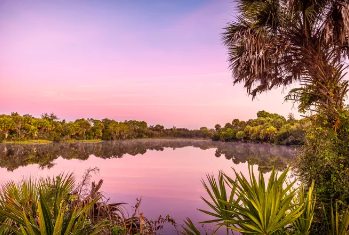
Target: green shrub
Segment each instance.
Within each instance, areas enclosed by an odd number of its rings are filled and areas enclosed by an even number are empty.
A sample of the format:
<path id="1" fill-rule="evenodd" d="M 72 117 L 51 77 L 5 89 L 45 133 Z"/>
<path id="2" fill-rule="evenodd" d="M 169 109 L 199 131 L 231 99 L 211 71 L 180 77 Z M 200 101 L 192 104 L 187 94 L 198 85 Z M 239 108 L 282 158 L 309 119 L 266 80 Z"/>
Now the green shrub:
<path id="1" fill-rule="evenodd" d="M 302 148 L 301 152 L 298 157 L 296 165 L 297 172 L 302 182 L 308 185 L 313 181 L 315 181 L 315 187 L 319 201 L 324 204 L 329 211 L 331 201 L 342 200 L 345 204 L 349 204 L 349 153 L 348 142 L 349 136 L 347 130 L 349 124 L 346 119 L 342 119 L 339 129 L 333 129 L 333 123 L 329 122 L 325 117 L 318 115 L 314 124 L 308 128 L 306 136 L 306 143 Z"/>

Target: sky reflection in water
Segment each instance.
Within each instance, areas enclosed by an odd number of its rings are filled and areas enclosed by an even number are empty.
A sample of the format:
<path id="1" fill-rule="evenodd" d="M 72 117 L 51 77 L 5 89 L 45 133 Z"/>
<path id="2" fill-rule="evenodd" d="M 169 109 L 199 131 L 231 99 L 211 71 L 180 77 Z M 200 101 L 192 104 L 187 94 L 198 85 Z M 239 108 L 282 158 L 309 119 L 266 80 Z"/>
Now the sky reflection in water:
<path id="1" fill-rule="evenodd" d="M 265 173 L 275 164 L 279 170 L 284 169 L 294 154 L 295 147 L 276 146 L 260 144 L 227 143 L 196 140 L 133 140 L 129 141 L 94 143 L 88 143 L 36 145 L 0 145 L 0 184 L 12 180 L 18 181 L 22 178 L 31 176 L 35 177 L 49 175 L 53 176 L 63 172 L 73 172 L 79 180 L 87 168 L 98 167 L 101 172 L 93 178 L 97 180 L 102 178 L 104 182 L 102 190 L 112 202 L 128 202 L 128 208 L 135 204 L 137 198 L 142 197 L 141 211 L 149 218 L 154 218 L 160 215 L 171 215 L 176 221 L 181 223 L 185 217 L 189 217 L 194 221 L 201 221 L 209 218 L 195 209 L 200 208 L 207 208 L 200 198 L 201 195 L 207 197 L 200 181 L 208 172 L 216 175 L 220 169 L 233 175 L 232 167 L 246 175 L 248 174 L 247 161 L 252 158 Z M 172 228 L 167 227 L 163 234 L 171 234 Z"/>

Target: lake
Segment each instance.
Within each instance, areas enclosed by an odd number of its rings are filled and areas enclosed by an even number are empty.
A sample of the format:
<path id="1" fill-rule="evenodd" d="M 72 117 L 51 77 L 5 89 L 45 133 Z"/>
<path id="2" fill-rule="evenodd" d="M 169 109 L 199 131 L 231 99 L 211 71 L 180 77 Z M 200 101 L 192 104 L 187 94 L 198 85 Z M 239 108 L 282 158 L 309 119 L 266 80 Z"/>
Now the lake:
<path id="1" fill-rule="evenodd" d="M 11 180 L 18 181 L 24 177 L 54 176 L 62 172 L 74 172 L 78 181 L 83 175 L 86 169 L 96 167 L 100 170 L 98 174 L 93 176 L 94 180 L 104 179 L 102 191 L 113 202 L 123 202 L 128 203 L 126 207 L 130 209 L 136 202 L 136 198 L 142 197 L 142 202 L 140 210 L 148 218 L 155 218 L 160 215 L 169 215 L 175 219 L 177 223 L 183 223 L 184 218 L 189 217 L 195 222 L 206 220 L 210 218 L 196 209 L 208 209 L 199 196 L 209 197 L 199 181 L 206 178 L 206 174 L 217 174 L 220 169 L 233 176 L 232 168 L 246 175 L 248 174 L 248 159 L 252 160 L 255 165 L 254 170 L 260 169 L 267 174 L 274 165 L 280 170 L 285 169 L 294 156 L 295 147 L 279 146 L 264 144 L 253 144 L 233 142 L 216 142 L 208 140 L 148 140 L 147 139 L 93 143 L 71 143 L 36 145 L 0 144 L 0 184 Z M 176 234 L 172 226 L 165 226 L 162 234 Z"/>

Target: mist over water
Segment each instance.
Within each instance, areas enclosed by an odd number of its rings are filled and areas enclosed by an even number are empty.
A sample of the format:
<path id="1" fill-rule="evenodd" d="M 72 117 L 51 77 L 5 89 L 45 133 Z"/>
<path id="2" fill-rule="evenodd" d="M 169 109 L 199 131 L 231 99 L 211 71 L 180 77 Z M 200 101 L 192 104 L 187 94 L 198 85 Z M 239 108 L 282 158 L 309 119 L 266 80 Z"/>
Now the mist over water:
<path id="1" fill-rule="evenodd" d="M 126 208 L 130 210 L 136 202 L 136 198 L 142 198 L 141 210 L 147 218 L 155 218 L 160 215 L 170 215 L 179 223 L 183 223 L 184 218 L 189 217 L 195 222 L 210 219 L 196 208 L 208 209 L 199 196 L 208 197 L 200 181 L 206 178 L 206 174 L 212 174 L 217 175 L 218 171 L 222 170 L 233 177 L 232 168 L 247 175 L 248 171 L 247 165 L 250 159 L 255 165 L 254 170 L 260 169 L 267 174 L 274 165 L 280 170 L 285 169 L 295 153 L 295 147 L 278 146 L 263 144 L 250 144 L 234 142 L 226 143 L 207 140 L 128 140 L 120 141 L 93 143 L 70 143 L 35 145 L 26 145 L 4 144 L 0 145 L 0 183 L 4 183 L 10 180 L 18 181 L 24 177 L 54 176 L 62 172 L 73 172 L 78 182 L 87 168 L 96 167 L 100 168 L 100 173 L 93 176 L 93 180 L 103 179 L 102 192 L 113 202 L 127 202 Z M 162 234 L 175 234 L 173 227 L 167 225 Z"/>

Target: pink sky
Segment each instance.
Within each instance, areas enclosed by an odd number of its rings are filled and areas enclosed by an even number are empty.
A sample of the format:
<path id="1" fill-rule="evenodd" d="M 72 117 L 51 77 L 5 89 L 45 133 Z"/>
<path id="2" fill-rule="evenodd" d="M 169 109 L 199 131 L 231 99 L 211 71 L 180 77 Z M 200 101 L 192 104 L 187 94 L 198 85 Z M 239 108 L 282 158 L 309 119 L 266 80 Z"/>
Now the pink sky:
<path id="1" fill-rule="evenodd" d="M 110 118 L 120 121 L 132 119 L 143 120 L 152 125 L 160 123 L 168 127 L 172 126 L 194 128 L 205 126 L 212 127 L 217 123 L 223 124 L 236 118 L 243 119 L 255 118 L 257 111 L 264 110 L 281 114 L 286 116 L 289 112 L 298 113 L 292 107 L 292 103 L 283 103 L 282 88 L 262 95 L 253 102 L 241 85 L 233 86 L 231 77 L 226 60 L 226 50 L 221 43 L 220 36 L 222 29 L 234 16 L 234 4 L 229 0 L 194 0 L 190 4 L 185 1 L 151 0 L 147 4 L 134 1 L 99 1 L 95 0 L 77 1 L 34 1 L 0 0 L 0 113 L 9 114 L 14 111 L 24 114 L 29 113 L 37 117 L 46 112 L 53 112 L 62 119 L 71 120 L 78 118 Z"/>

